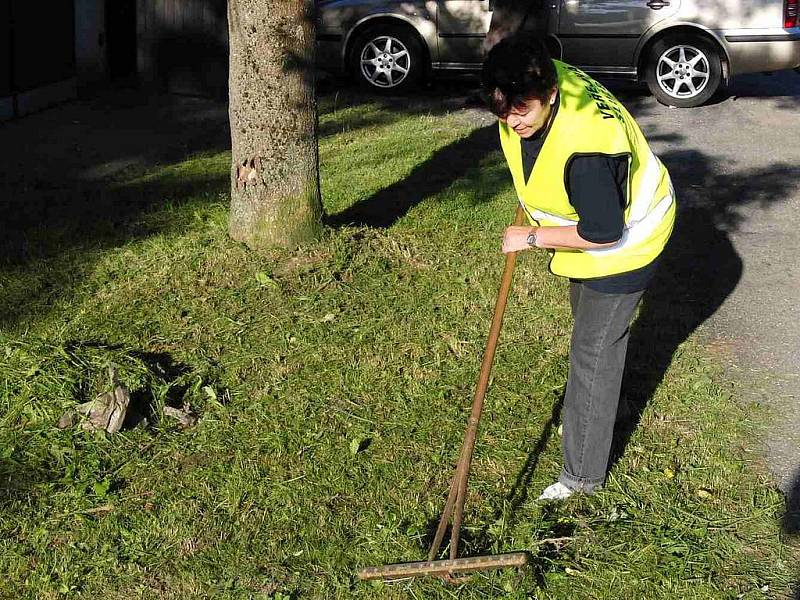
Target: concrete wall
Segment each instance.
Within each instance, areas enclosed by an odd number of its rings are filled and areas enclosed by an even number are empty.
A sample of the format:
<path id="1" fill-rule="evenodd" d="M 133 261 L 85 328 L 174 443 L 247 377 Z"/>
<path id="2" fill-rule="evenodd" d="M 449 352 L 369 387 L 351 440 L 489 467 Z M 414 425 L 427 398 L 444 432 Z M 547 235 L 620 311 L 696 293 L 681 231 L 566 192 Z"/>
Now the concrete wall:
<path id="1" fill-rule="evenodd" d="M 105 25 L 105 0 L 75 0 L 75 44 L 76 76 L 80 84 L 97 82 L 105 79 L 107 75 Z"/>

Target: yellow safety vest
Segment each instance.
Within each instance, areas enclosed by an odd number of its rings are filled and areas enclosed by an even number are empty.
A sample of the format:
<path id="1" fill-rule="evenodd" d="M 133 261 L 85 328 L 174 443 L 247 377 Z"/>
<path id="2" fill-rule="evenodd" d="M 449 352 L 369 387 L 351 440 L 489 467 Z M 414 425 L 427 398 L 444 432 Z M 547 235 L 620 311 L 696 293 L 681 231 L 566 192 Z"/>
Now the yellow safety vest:
<path id="1" fill-rule="evenodd" d="M 628 162 L 628 203 L 624 212 L 624 230 L 621 240 L 608 248 L 593 250 L 560 249 L 552 251 L 550 270 L 557 275 L 579 279 L 589 279 L 624 273 L 646 266 L 660 254 L 669 239 L 675 219 L 674 193 L 667 170 L 651 150 L 639 127 L 629 113 L 605 88 L 578 69 L 554 60 L 558 74 L 559 108 L 527 183 L 524 176 L 520 137 L 504 122 L 499 124 L 502 147 L 511 172 L 518 197 L 532 224 L 544 226 L 577 225 L 579 217 L 569 198 L 566 187 L 568 169 L 571 159 L 583 155 L 627 156 Z"/>

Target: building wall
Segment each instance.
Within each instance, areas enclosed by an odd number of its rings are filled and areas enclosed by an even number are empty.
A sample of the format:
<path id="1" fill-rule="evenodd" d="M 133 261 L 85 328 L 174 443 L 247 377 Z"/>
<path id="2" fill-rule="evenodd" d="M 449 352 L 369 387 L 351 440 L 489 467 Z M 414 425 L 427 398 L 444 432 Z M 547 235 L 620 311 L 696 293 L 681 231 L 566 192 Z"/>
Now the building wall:
<path id="1" fill-rule="evenodd" d="M 75 76 L 74 46 L 74 10 L 72 1 L 51 3 L 47 8 L 47 18 L 42 18 L 42 8 L 39 3 L 22 0 L 12 0 L 13 10 L 13 66 L 14 86 L 17 92 L 28 91 L 41 86 L 70 79 Z"/>
<path id="2" fill-rule="evenodd" d="M 227 0 L 137 0 L 138 66 L 140 81 L 167 92 L 219 97 L 227 95 L 228 60 Z"/>
<path id="3" fill-rule="evenodd" d="M 114 0 L 61 0 L 47 3 L 46 16 L 42 15 L 42 4 L 28 0 L 0 0 L 0 120 L 28 113 L 77 96 L 77 85 L 107 80 L 112 76 L 109 31 L 111 14 L 118 28 L 120 15 Z M 217 97 L 227 96 L 228 59 L 227 0 L 134 0 L 136 6 L 130 8 L 130 21 L 135 30 L 129 40 L 118 42 L 115 37 L 116 49 L 122 44 L 123 60 L 128 47 L 136 56 L 135 68 L 140 82 L 166 92 Z M 123 11 L 122 24 L 130 22 L 127 14 Z"/>
<path id="4" fill-rule="evenodd" d="M 46 18 L 42 17 L 42 5 L 25 0 L 0 0 L 0 119 L 35 111 L 52 104 L 72 98 L 76 96 L 75 73 L 74 8 L 73 0 L 64 0 L 48 5 Z"/>
<path id="5" fill-rule="evenodd" d="M 0 0 L 0 120 L 8 118 L 13 114 L 12 86 L 11 73 L 12 75 L 11 48 L 10 0 Z"/>

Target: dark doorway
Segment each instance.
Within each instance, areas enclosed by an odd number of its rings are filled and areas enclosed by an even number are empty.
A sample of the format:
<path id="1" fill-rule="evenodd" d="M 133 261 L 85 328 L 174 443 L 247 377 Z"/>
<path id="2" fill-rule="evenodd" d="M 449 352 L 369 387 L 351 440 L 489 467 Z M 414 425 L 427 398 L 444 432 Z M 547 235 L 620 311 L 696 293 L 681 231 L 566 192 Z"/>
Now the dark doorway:
<path id="1" fill-rule="evenodd" d="M 106 32 L 107 42 L 107 54 L 109 74 L 112 80 L 131 79 L 137 75 L 137 33 L 136 0 L 106 0 L 105 5 Z"/>

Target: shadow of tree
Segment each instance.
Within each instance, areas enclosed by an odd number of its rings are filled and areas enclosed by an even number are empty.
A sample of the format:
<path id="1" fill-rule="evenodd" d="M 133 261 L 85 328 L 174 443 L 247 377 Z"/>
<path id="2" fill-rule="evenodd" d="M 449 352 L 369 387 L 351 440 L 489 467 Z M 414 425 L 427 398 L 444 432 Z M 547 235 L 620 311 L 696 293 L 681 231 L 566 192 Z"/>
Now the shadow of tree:
<path id="1" fill-rule="evenodd" d="M 97 249 L 116 247 L 183 224 L 177 220 L 142 221 L 142 216 L 167 205 L 176 206 L 194 197 L 216 202 L 228 187 L 227 172 L 212 168 L 214 155 L 229 148 L 227 111 L 223 104 L 193 98 L 155 97 L 129 91 L 104 93 L 92 99 L 60 107 L 3 125 L 0 149 L 0 267 L 2 322 L 7 327 L 66 293 L 91 269 Z M 27 270 L 42 260 L 49 261 L 45 276 L 37 267 L 21 285 L 11 285 L 12 276 L 21 282 Z M 196 167 L 158 170 L 160 165 L 171 165 L 192 157 Z M 76 261 L 75 252 L 84 258 Z M 41 279 L 39 288 L 32 282 Z"/>
<path id="2" fill-rule="evenodd" d="M 781 522 L 781 529 L 784 536 L 796 543 L 800 538 L 800 468 L 796 473 L 790 489 L 785 490 L 786 500 L 786 507 Z M 799 579 L 794 582 L 792 593 L 793 600 L 800 600 L 800 570 L 797 574 Z"/>
<path id="3" fill-rule="evenodd" d="M 480 177 L 480 190 L 475 201 L 479 202 L 487 194 L 493 195 L 497 189 L 508 184 L 505 172 L 490 168 L 487 178 L 476 171 L 484 157 L 497 150 L 497 130 L 495 125 L 477 129 L 464 138 L 437 151 L 426 161 L 416 166 L 410 174 L 401 180 L 356 203 L 340 213 L 327 217 L 327 224 L 332 226 L 355 225 L 385 228 L 390 226 L 425 199 L 435 195 L 466 176 L 471 171 Z"/>
<path id="4" fill-rule="evenodd" d="M 473 108 L 484 110 L 483 105 L 478 96 L 477 80 L 473 77 L 450 77 L 430 82 L 410 95 L 382 96 L 370 95 L 342 79 L 331 79 L 319 86 L 319 109 L 321 121 L 318 131 L 320 139 L 342 131 L 356 130 L 373 126 L 389 125 L 410 115 L 443 115 L 459 110 Z M 360 108 L 368 108 L 371 110 L 352 110 Z"/>
<path id="5" fill-rule="evenodd" d="M 392 225 L 423 200 L 444 190 L 456 181 L 464 178 L 468 172 L 479 168 L 483 159 L 500 148 L 496 121 L 492 120 L 492 124 L 474 130 L 466 137 L 437 151 L 427 160 L 419 165 L 405 178 L 358 202 L 342 212 L 326 217 L 326 224 L 332 226 L 353 225 L 385 228 Z M 508 176 L 504 169 L 487 169 L 480 178 L 479 185 L 472 188 L 474 201 L 480 202 L 490 199 L 496 190 L 508 185 Z M 578 96 L 575 102 L 585 102 Z"/>
<path id="6" fill-rule="evenodd" d="M 129 242 L 180 229 L 186 226 L 187 215 L 155 218 L 143 218 L 147 214 L 167 204 L 177 206 L 193 198 L 211 204 L 227 189 L 227 178 L 212 173 L 205 176 L 170 178 L 159 178 L 118 185 L 95 185 L 66 187 L 35 196 L 22 193 L 4 204 L 7 211 L 16 210 L 0 229 L 0 278 L 16 284 L 3 286 L 3 295 L 0 299 L 0 326 L 10 327 L 15 323 L 49 310 L 57 299 L 70 293 L 92 269 L 100 250 L 117 247 Z M 32 265 L 44 266 L 46 273 L 29 272 Z M 26 198 L 32 201 L 19 207 L 13 206 L 17 200 L 24 204 Z"/>

